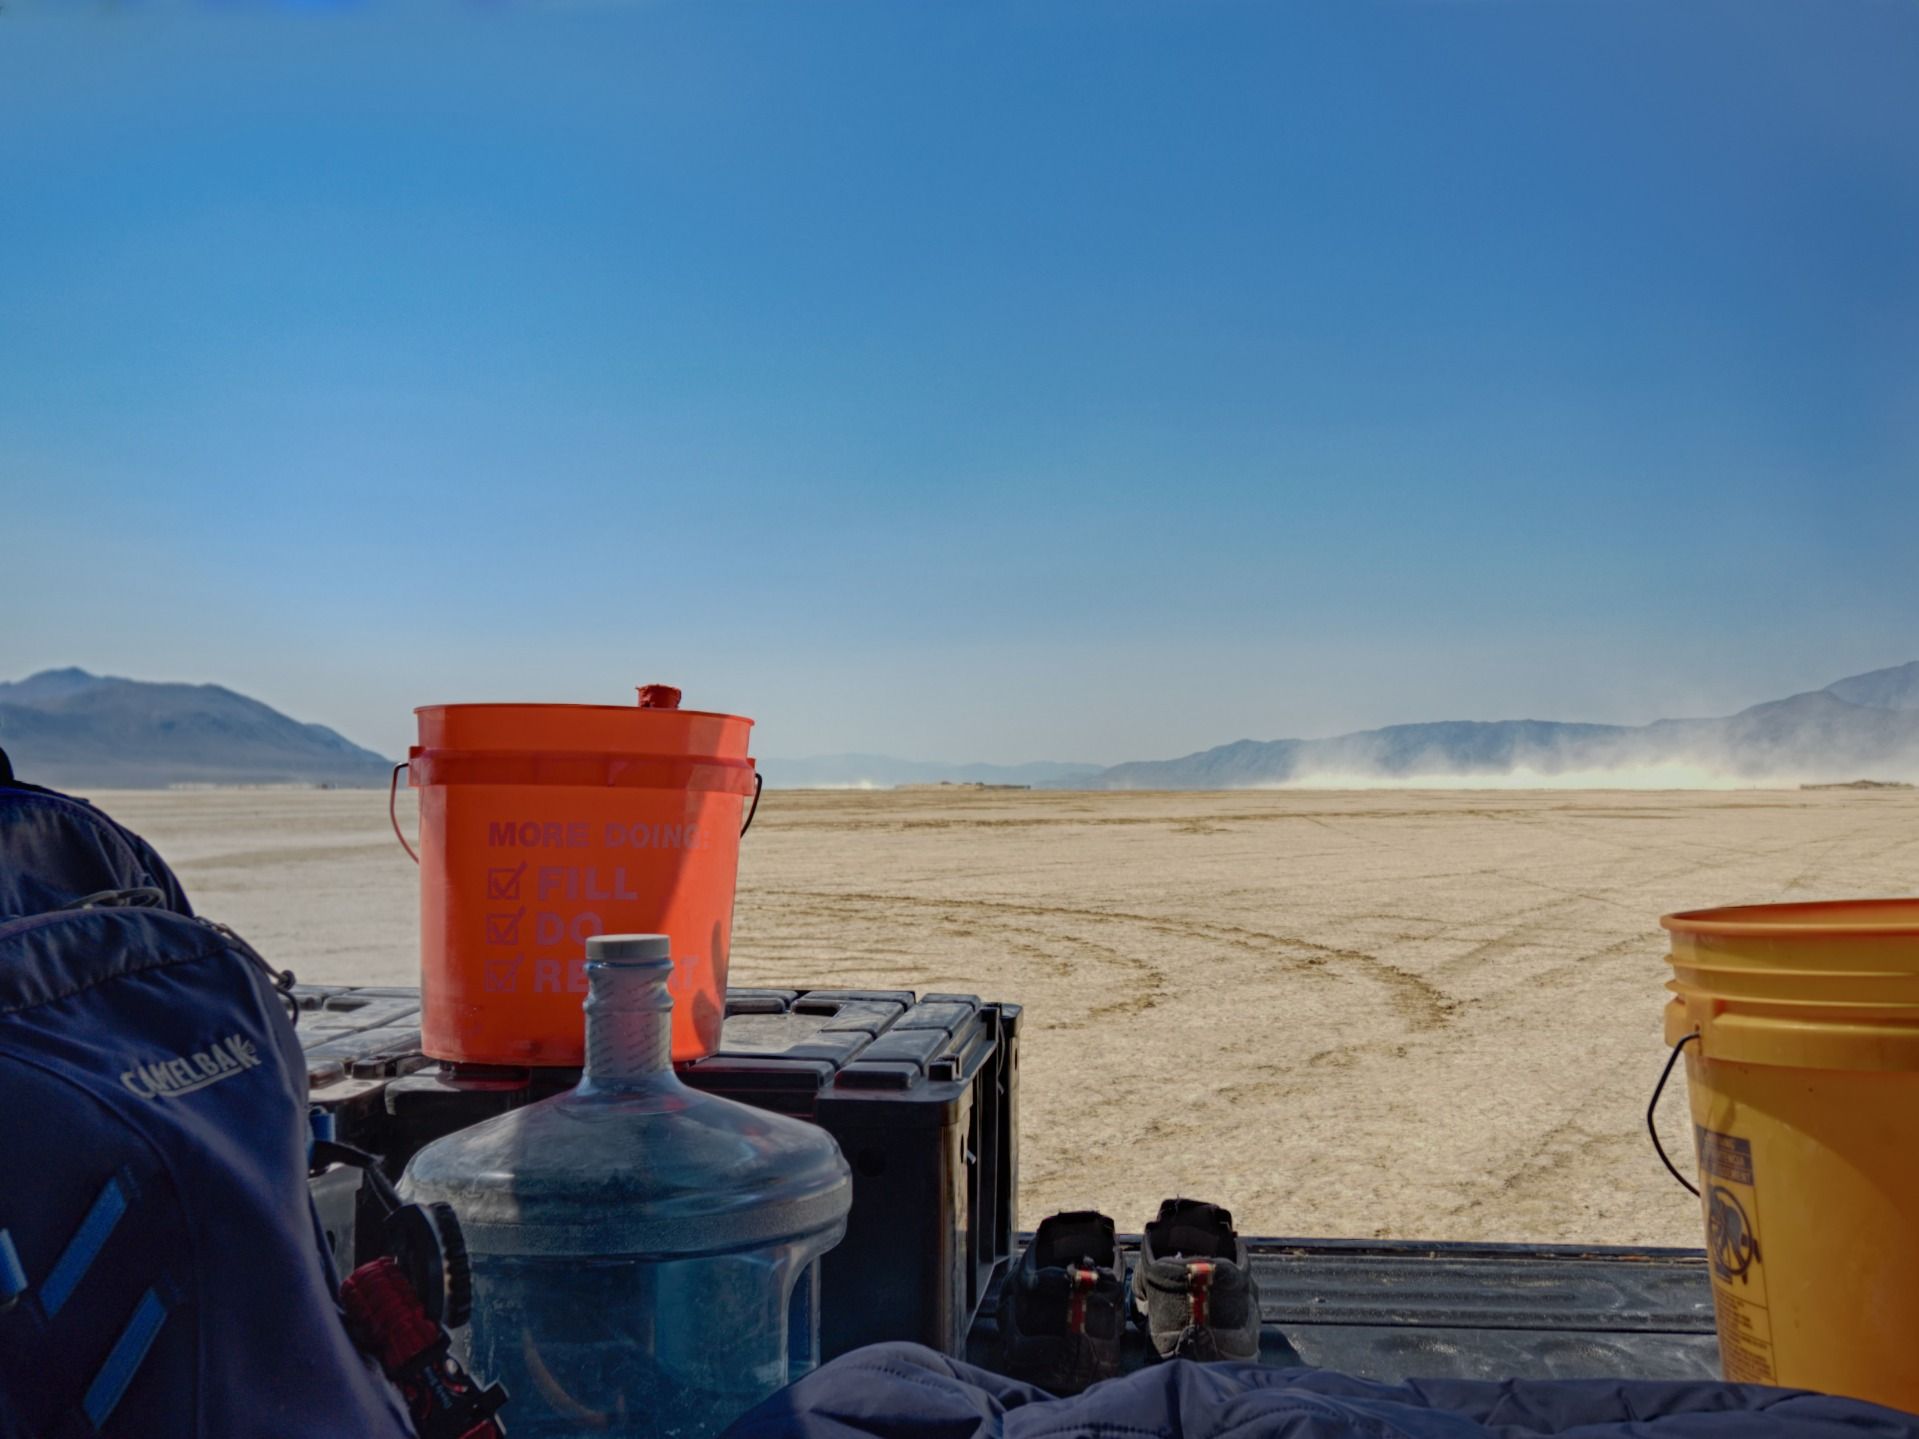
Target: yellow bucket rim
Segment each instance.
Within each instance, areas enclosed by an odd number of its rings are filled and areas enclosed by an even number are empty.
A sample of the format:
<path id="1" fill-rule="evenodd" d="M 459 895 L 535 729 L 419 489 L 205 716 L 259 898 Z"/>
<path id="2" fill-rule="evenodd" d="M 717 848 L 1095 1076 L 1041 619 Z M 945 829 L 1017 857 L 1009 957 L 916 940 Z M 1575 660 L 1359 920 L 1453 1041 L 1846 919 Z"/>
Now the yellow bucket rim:
<path id="1" fill-rule="evenodd" d="M 1919 898 L 1885 898 L 1728 906 L 1663 915 L 1659 923 L 1672 934 L 1710 938 L 1875 937 L 1919 936 Z"/>

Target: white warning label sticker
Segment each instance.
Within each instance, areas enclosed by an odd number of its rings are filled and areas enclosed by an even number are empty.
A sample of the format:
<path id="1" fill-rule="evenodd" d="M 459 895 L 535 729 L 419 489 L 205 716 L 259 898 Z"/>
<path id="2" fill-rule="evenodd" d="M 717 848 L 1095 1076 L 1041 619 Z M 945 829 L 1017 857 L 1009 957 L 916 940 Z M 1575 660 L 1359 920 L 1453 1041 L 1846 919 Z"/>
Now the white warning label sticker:
<path id="1" fill-rule="evenodd" d="M 1724 1376 L 1732 1382 L 1776 1383 L 1752 1150 L 1749 1140 L 1696 1126 L 1695 1133 L 1718 1335 Z"/>

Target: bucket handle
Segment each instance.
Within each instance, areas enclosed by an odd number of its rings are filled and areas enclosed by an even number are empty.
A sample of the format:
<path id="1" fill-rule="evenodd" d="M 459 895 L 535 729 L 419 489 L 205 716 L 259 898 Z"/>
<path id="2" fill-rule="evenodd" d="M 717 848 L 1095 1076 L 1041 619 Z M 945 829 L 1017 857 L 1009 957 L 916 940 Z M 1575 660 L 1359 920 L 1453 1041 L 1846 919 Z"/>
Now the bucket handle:
<path id="1" fill-rule="evenodd" d="M 1656 1110 L 1671 1073 L 1686 1045 L 1700 1039 L 1700 1033 L 1696 1031 L 1681 1038 L 1673 1047 L 1649 1102 L 1646 1114 L 1647 1126 L 1654 1147 L 1661 1161 L 1679 1184 L 1696 1197 L 1700 1194 L 1699 1189 L 1680 1172 L 1669 1157 L 1659 1135 L 1656 1118 Z"/>
<path id="2" fill-rule="evenodd" d="M 764 780 L 763 774 L 755 770 L 754 777 L 754 791 L 751 804 L 742 827 L 740 834 L 742 839 L 753 823 L 763 790 Z"/>
<path id="3" fill-rule="evenodd" d="M 403 848 L 416 865 L 420 863 L 418 854 L 409 842 L 401 829 L 397 816 L 397 785 L 400 772 L 409 768 L 408 761 L 400 761 L 393 766 L 389 789 L 389 816 L 395 834 Z"/>
<path id="4" fill-rule="evenodd" d="M 389 817 L 396 837 L 408 855 L 417 865 L 420 861 L 417 853 L 408 841 L 401 828 L 397 816 L 397 785 L 400 772 L 409 768 L 408 761 L 400 761 L 393 766 L 389 788 Z M 745 836 L 756 816 L 764 785 L 764 776 L 756 770 L 754 777 L 754 791 L 751 804 L 741 830 L 741 838 Z"/>

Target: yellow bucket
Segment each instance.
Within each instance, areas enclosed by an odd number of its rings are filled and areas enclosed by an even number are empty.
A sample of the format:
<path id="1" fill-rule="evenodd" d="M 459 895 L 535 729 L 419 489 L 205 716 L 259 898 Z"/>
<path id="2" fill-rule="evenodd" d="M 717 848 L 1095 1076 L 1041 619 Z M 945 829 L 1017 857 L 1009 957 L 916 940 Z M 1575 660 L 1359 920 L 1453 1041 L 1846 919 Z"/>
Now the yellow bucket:
<path id="1" fill-rule="evenodd" d="M 1815 1389 L 1919 1411 L 1919 899 L 1735 907 L 1666 915 L 1674 974 L 1664 1023 L 1667 1042 L 1684 1046 L 1722 1367 L 1726 1379 Z"/>

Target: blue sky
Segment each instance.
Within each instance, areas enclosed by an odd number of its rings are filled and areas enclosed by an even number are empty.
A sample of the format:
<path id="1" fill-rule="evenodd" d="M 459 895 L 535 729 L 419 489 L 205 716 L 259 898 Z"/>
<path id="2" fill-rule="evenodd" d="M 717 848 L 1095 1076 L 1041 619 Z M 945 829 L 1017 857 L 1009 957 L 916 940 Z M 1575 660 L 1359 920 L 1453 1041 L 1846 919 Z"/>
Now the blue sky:
<path id="1" fill-rule="evenodd" d="M 1670 0 L 1132 4 L 79 5 L 12 0 L 0 14 L 0 676 L 67 662 L 138 677 L 218 680 L 394 753 L 419 702 L 512 698 L 625 700 L 634 681 L 680 682 L 692 703 L 755 715 L 762 754 L 863 750 L 965 759 L 1120 759 L 1421 718 L 1530 716 L 1620 721 L 1733 708 L 1919 654 L 1919 5 Z"/>

